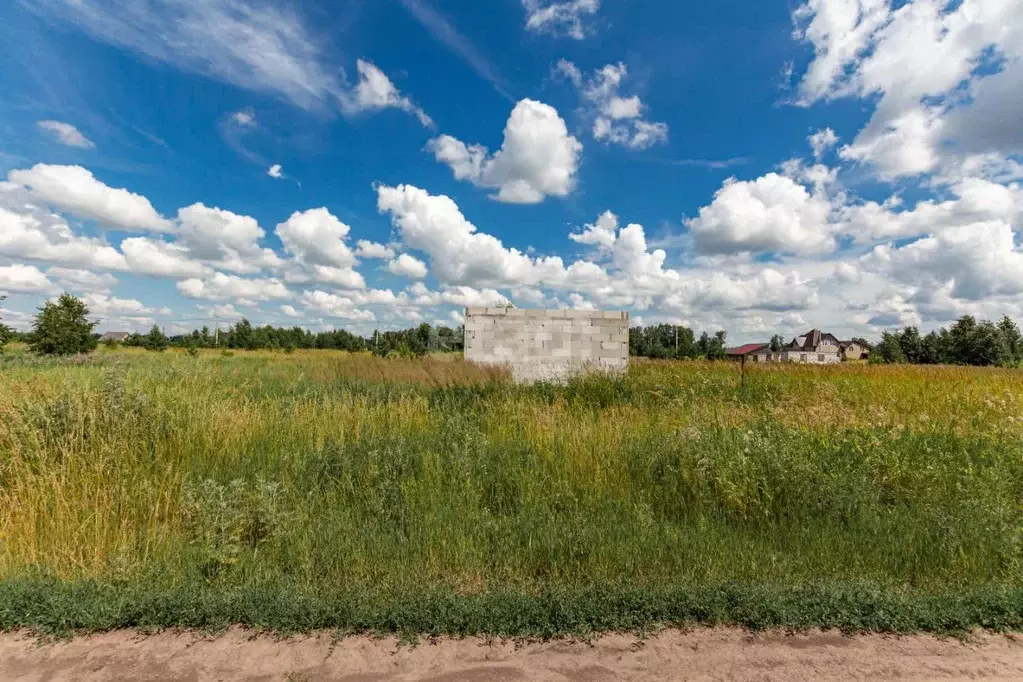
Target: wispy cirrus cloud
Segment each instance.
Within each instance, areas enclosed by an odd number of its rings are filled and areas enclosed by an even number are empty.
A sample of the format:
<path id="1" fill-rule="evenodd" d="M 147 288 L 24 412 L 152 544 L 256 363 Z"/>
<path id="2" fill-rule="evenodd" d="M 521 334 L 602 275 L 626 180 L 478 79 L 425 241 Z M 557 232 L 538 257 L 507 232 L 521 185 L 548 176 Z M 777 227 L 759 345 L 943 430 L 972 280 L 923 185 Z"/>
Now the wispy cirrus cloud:
<path id="1" fill-rule="evenodd" d="M 733 158 L 715 159 L 685 158 L 666 160 L 667 164 L 675 166 L 692 167 L 703 168 L 711 170 L 717 170 L 726 169 L 747 164 L 750 160 L 746 157 L 731 157 Z"/>
<path id="2" fill-rule="evenodd" d="M 509 92 L 504 80 L 496 71 L 488 59 L 439 12 L 424 0 L 400 0 L 403 6 L 430 34 L 434 39 L 463 60 L 482 78 L 490 83 L 499 94 L 511 101 L 516 100 Z"/>
<path id="3" fill-rule="evenodd" d="M 394 86 L 381 71 L 367 61 L 358 61 L 359 80 L 351 86 L 319 36 L 309 29 L 303 17 L 283 4 L 238 0 L 23 0 L 24 5 L 50 22 L 70 24 L 98 41 L 112 44 L 153 60 L 249 90 L 278 96 L 304 109 L 340 110 L 347 115 L 391 107 L 400 108 L 416 116 L 425 126 L 430 119 Z"/>
<path id="4" fill-rule="evenodd" d="M 71 24 L 97 40 L 122 47 L 157 61 L 166 63 L 247 89 L 281 95 L 303 108 L 311 108 L 321 104 L 340 87 L 333 70 L 327 66 L 318 41 L 306 28 L 299 16 L 275 4 L 254 4 L 240 0 L 212 0 L 205 2 L 178 0 L 35 0 L 23 4 L 50 21 Z"/>
<path id="5" fill-rule="evenodd" d="M 95 148 L 95 144 L 83 134 L 73 125 L 65 122 L 53 120 L 42 120 L 37 122 L 37 126 L 41 130 L 53 135 L 60 143 L 69 146 L 85 149 Z"/>

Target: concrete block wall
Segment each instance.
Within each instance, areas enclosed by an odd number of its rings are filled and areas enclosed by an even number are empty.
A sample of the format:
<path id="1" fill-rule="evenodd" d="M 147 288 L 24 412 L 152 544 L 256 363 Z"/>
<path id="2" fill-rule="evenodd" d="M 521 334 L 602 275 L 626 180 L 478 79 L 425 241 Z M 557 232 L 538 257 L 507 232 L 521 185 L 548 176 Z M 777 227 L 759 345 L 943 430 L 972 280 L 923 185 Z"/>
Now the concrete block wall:
<path id="1" fill-rule="evenodd" d="M 478 364 L 508 365 L 516 382 L 548 381 L 561 382 L 580 372 L 595 371 L 618 374 L 627 371 L 629 355 L 628 344 L 629 313 L 574 310 L 529 310 L 525 309 L 468 307 L 465 316 L 465 359 Z"/>

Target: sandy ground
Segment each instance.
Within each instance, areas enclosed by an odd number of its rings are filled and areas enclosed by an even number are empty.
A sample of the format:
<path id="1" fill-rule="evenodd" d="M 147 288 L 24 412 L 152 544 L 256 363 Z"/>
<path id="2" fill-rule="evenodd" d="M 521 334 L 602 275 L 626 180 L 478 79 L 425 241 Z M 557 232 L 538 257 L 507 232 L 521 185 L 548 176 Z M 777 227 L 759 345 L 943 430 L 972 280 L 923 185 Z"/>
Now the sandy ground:
<path id="1" fill-rule="evenodd" d="M 930 680 L 1023 679 L 1023 638 L 979 634 L 968 642 L 927 637 L 844 636 L 832 633 L 752 635 L 742 630 L 721 628 L 689 632 L 669 631 L 641 640 L 629 635 L 607 635 L 592 642 L 558 641 L 542 643 L 486 642 L 478 639 L 427 641 L 413 647 L 401 646 L 393 639 L 350 638 L 333 643 L 328 635 L 304 637 L 282 641 L 236 629 L 216 637 L 202 637 L 192 633 L 164 633 L 148 637 L 129 632 L 115 632 L 56 643 L 42 643 L 24 634 L 0 634 L 0 680 L 90 681 L 95 680 L 278 680 L 293 682 L 323 680 L 366 682 L 381 680 L 430 680 L 434 682 L 655 680 L 766 680 L 873 679 Z"/>

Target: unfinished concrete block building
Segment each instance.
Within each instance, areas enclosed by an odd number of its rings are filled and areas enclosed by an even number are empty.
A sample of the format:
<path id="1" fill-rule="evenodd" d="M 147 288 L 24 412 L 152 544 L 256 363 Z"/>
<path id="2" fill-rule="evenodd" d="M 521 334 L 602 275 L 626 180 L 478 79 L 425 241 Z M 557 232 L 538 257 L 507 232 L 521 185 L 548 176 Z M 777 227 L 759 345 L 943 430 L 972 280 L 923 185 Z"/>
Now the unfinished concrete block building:
<path id="1" fill-rule="evenodd" d="M 576 310 L 533 310 L 498 307 L 494 308 L 468 307 L 465 316 L 465 360 L 481 364 L 508 366 L 516 382 L 552 381 L 561 383 L 579 372 L 596 371 L 620 375 L 627 370 L 629 355 L 629 313 Z"/>

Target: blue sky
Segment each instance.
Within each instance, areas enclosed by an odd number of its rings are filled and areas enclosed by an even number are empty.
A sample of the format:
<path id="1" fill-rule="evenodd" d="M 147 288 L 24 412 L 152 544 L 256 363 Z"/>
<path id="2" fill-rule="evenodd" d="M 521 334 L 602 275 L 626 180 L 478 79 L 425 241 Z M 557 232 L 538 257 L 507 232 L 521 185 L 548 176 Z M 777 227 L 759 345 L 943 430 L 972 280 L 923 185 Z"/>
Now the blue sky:
<path id="1" fill-rule="evenodd" d="M 457 323 L 463 305 L 511 302 L 523 307 L 626 308 L 639 322 L 680 322 L 702 329 L 726 329 L 735 342 L 799 333 L 814 325 L 844 335 L 871 335 L 903 323 L 935 328 L 962 314 L 1023 317 L 1023 189 L 1023 8 L 1018 0 L 811 0 L 805 4 L 738 0 L 696 4 L 631 0 L 391 0 L 326 3 L 263 3 L 250 0 L 33 0 L 0 7 L 0 284 L 6 322 L 25 328 L 41 301 L 66 289 L 86 298 L 102 329 L 144 329 L 155 322 L 173 331 L 237 319 L 361 331 L 429 322 Z"/>

